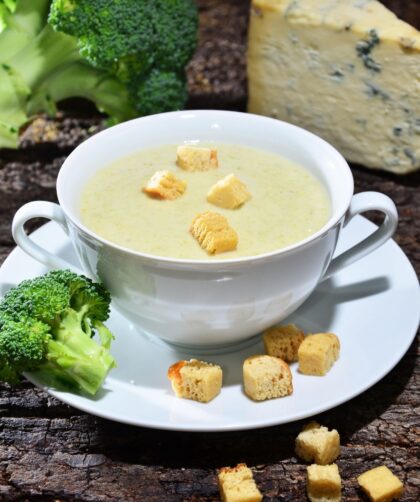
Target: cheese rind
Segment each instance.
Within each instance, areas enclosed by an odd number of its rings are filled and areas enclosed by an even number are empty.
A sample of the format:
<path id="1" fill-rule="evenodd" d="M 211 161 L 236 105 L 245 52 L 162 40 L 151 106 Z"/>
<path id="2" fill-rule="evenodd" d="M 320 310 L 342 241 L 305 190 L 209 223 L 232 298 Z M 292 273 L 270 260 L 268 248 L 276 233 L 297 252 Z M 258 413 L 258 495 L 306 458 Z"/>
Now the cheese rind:
<path id="1" fill-rule="evenodd" d="M 375 0 L 252 0 L 248 50 L 249 111 L 285 120 L 308 129 L 330 142 L 350 160 L 374 168 L 380 168 L 397 173 L 406 173 L 420 168 L 420 32 L 398 18 L 384 6 Z"/>

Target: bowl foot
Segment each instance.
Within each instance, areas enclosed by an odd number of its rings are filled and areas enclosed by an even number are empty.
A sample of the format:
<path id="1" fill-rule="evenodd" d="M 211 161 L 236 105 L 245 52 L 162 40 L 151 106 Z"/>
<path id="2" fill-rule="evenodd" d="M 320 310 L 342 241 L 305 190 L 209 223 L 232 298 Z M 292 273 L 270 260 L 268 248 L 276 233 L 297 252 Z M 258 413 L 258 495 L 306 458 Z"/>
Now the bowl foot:
<path id="1" fill-rule="evenodd" d="M 164 348 L 171 348 L 192 358 L 198 356 L 226 354 L 240 351 L 256 344 L 261 341 L 261 335 L 257 334 L 239 342 L 206 346 L 187 344 L 180 344 L 167 341 L 160 338 L 141 329 L 134 329 L 149 342 Z"/>

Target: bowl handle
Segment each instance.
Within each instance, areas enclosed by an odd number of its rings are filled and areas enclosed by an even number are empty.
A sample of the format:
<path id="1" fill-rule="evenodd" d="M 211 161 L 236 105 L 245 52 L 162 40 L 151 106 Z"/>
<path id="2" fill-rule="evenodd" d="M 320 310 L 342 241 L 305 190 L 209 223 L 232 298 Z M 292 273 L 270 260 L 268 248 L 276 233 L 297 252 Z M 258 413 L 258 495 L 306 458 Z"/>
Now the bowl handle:
<path id="1" fill-rule="evenodd" d="M 55 221 L 63 230 L 69 236 L 69 230 L 64 213 L 59 205 L 48 201 L 32 201 L 21 207 L 16 213 L 13 219 L 12 226 L 12 235 L 17 245 L 30 256 L 45 265 L 51 268 L 59 268 L 70 269 L 78 273 L 82 271 L 70 263 L 53 254 L 37 244 L 25 233 L 24 226 L 26 222 L 34 218 L 40 217 Z"/>
<path id="2" fill-rule="evenodd" d="M 397 209 L 393 201 L 387 196 L 381 193 L 375 192 L 363 192 L 353 196 L 352 200 L 344 220 L 343 227 L 345 227 L 354 216 L 364 212 L 373 210 L 383 212 L 385 216 L 383 223 L 370 235 L 363 240 L 333 259 L 322 278 L 322 281 L 375 250 L 389 239 L 394 233 L 397 227 L 398 219 Z"/>

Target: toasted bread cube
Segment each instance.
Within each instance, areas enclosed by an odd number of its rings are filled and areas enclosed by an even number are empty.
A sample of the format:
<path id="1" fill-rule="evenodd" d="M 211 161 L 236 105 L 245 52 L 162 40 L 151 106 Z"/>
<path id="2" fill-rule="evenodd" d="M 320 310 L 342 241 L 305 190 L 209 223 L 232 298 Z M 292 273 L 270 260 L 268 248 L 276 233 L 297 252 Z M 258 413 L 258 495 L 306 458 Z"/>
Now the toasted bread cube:
<path id="1" fill-rule="evenodd" d="M 393 474 L 389 468 L 383 465 L 372 469 L 364 473 L 357 478 L 359 484 L 372 502 L 389 502 L 394 499 L 399 498 L 403 492 L 404 486 L 402 482 Z"/>
<path id="2" fill-rule="evenodd" d="M 326 465 L 331 463 L 338 458 L 340 451 L 340 436 L 336 429 L 329 431 L 327 427 L 321 425 L 314 421 L 312 421 L 304 427 L 302 431 L 297 437 L 295 441 L 295 452 L 300 458 L 308 462 L 314 462 L 319 465 Z"/>
<path id="3" fill-rule="evenodd" d="M 184 192 L 186 188 L 186 182 L 177 179 L 174 174 L 167 170 L 157 171 L 151 178 L 142 190 L 148 195 L 155 198 L 173 200 L 181 196 Z"/>
<path id="4" fill-rule="evenodd" d="M 191 359 L 190 361 L 182 360 L 175 363 L 168 369 L 168 377 L 171 381 L 172 387 L 177 397 L 189 399 L 205 403 L 210 401 L 219 394 L 222 384 L 222 370 L 220 366 L 195 359 Z"/>
<path id="5" fill-rule="evenodd" d="M 184 145 L 177 148 L 177 160 L 176 162 L 179 167 L 187 171 L 204 171 L 216 168 L 218 167 L 218 162 L 217 151 L 216 149 Z"/>
<path id="6" fill-rule="evenodd" d="M 207 195 L 207 201 L 219 207 L 227 209 L 235 209 L 242 205 L 252 197 L 245 184 L 238 179 L 234 174 L 230 174 L 212 186 Z"/>
<path id="7" fill-rule="evenodd" d="M 307 467 L 307 491 L 308 497 L 311 502 L 341 502 L 341 479 L 337 464 L 327 465 L 316 465 L 314 464 Z"/>
<path id="8" fill-rule="evenodd" d="M 218 473 L 218 479 L 220 494 L 222 502 L 260 502 L 262 499 L 262 495 L 258 489 L 253 478 L 252 471 L 243 462 L 232 468 L 228 467 L 221 468 Z"/>
<path id="9" fill-rule="evenodd" d="M 190 231 L 197 240 L 202 248 L 210 254 L 216 254 L 236 249 L 238 242 L 238 237 L 236 233 L 229 225 L 227 219 L 218 213 L 210 212 L 204 212 L 195 217 L 190 228 Z"/>
<path id="10" fill-rule="evenodd" d="M 245 393 L 252 399 L 258 401 L 287 396 L 293 393 L 292 377 L 289 366 L 284 361 L 279 358 L 266 355 L 255 355 L 247 358 L 243 364 L 243 377 Z"/>
<path id="11" fill-rule="evenodd" d="M 304 374 L 308 375 L 323 376 L 329 371 L 333 364 L 339 358 L 340 344 L 338 337 L 331 333 L 319 333 L 307 336 L 301 344 L 298 350 L 299 371 Z"/>
<path id="12" fill-rule="evenodd" d="M 304 332 L 298 328 L 293 324 L 287 324 L 289 325 L 273 327 L 267 330 L 263 334 L 263 340 L 266 353 L 272 356 L 279 357 L 288 363 L 298 361 L 298 350 L 304 339 Z"/>

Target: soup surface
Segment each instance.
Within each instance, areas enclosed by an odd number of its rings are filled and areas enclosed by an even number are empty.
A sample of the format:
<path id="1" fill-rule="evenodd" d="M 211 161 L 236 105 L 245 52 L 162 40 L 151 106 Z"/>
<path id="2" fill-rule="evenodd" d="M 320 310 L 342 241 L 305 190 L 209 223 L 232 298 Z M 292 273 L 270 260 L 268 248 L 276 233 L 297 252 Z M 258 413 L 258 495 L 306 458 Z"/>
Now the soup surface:
<path id="1" fill-rule="evenodd" d="M 90 229 L 107 240 L 130 249 L 158 256 L 186 259 L 209 260 L 219 260 L 256 255 L 277 250 L 302 240 L 319 230 L 327 221 L 330 215 L 330 201 L 327 191 L 320 181 L 303 167 L 270 152 L 231 144 L 212 145 L 218 149 L 219 167 L 206 171 L 186 172 L 176 165 L 176 145 L 166 145 L 151 149 L 142 150 L 132 155 L 119 159 L 96 173 L 85 186 L 82 195 L 80 209 L 81 220 Z M 212 211 L 224 215 L 238 235 L 238 245 L 236 250 L 218 254 L 213 256 L 204 251 L 188 230 L 195 215 L 206 211 Z M 208 191 L 215 183 L 231 173 L 235 174 L 245 184 L 252 195 L 251 199 L 237 209 L 223 209 L 207 202 L 206 197 Z M 162 200 L 150 198 L 141 190 L 154 173 L 161 170 L 169 170 L 188 184 L 185 193 L 177 200 Z"/>

